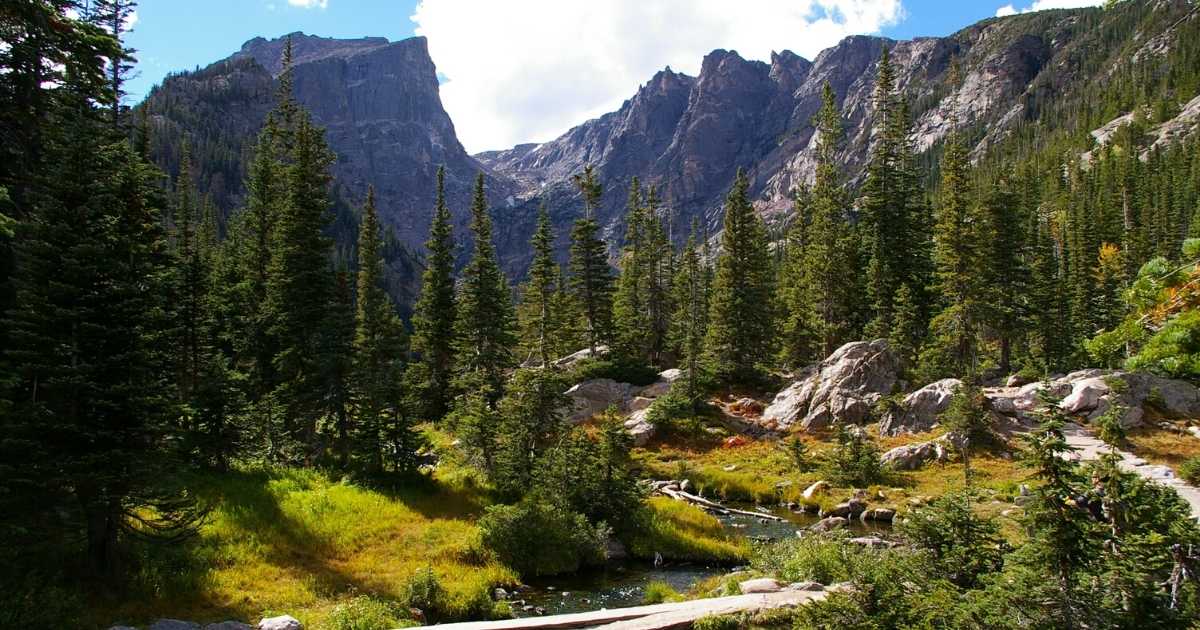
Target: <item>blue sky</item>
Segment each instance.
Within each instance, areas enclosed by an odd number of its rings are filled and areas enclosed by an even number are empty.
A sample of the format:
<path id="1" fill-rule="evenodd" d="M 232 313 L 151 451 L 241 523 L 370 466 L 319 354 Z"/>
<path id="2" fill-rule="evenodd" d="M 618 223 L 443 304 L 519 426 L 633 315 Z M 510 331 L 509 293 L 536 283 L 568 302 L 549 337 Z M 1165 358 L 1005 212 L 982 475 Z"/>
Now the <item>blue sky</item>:
<path id="1" fill-rule="evenodd" d="M 1099 4 L 1099 0 L 890 0 L 642 0 L 302 0 L 207 0 L 201 4 L 176 0 L 141 0 L 128 42 L 138 50 L 137 76 L 127 85 L 131 101 L 138 101 L 169 72 L 192 69 L 225 58 L 254 36 L 275 37 L 294 31 L 333 37 L 383 36 L 394 40 L 418 34 L 429 36 L 431 54 L 442 75 L 442 98 L 468 151 L 505 148 L 519 141 L 544 141 L 593 116 L 616 108 L 657 70 L 665 66 L 694 75 L 704 54 L 715 48 L 737 49 L 746 58 L 767 59 L 772 50 L 789 49 L 809 58 L 848 34 L 872 33 L 900 39 L 945 35 L 983 18 L 1030 9 Z"/>

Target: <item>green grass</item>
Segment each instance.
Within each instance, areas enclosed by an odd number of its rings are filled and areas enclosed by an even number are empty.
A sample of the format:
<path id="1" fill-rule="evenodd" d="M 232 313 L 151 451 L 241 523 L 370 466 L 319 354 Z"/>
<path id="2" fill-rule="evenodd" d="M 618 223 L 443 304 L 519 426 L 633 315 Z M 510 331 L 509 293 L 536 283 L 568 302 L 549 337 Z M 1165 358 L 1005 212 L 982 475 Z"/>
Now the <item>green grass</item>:
<path id="1" fill-rule="evenodd" d="M 748 541 L 737 536 L 724 528 L 718 519 L 691 505 L 661 497 L 655 497 L 648 500 L 646 523 L 631 534 L 626 542 L 630 553 L 638 558 L 653 558 L 656 552 L 669 559 L 714 562 L 729 564 L 744 562 L 750 557 L 751 549 Z"/>
<path id="2" fill-rule="evenodd" d="M 122 598 L 122 602 L 96 601 L 91 606 L 95 623 L 104 627 L 114 622 L 143 623 L 163 616 L 205 622 L 235 619 L 252 622 L 266 614 L 292 614 L 310 628 L 343 627 L 346 607 L 366 607 L 369 595 L 374 615 L 394 615 L 403 604 L 406 582 L 419 569 L 429 565 L 446 591 L 444 616 L 449 619 L 487 616 L 493 611 L 489 593 L 495 585 L 517 583 L 517 576 L 478 549 L 475 521 L 483 503 L 482 490 L 458 476 L 453 484 L 439 479 L 394 491 L 369 489 L 311 470 L 255 468 L 198 477 L 194 485 L 199 496 L 215 509 L 195 540 L 175 549 L 151 549 L 142 560 L 137 585 L 140 596 Z"/>

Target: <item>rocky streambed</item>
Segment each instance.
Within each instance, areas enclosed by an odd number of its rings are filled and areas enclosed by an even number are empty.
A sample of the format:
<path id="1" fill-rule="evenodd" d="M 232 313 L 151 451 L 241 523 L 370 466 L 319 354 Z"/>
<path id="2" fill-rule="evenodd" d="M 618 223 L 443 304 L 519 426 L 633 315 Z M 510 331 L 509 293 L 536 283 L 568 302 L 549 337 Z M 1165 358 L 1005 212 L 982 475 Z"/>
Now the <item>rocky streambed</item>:
<path id="1" fill-rule="evenodd" d="M 666 583 L 677 592 L 685 593 L 698 583 L 713 577 L 734 574 L 742 568 L 691 562 L 651 562 L 631 559 L 611 563 L 606 567 L 565 575 L 530 580 L 526 588 L 507 595 L 517 616 L 549 615 L 642 605 L 649 583 Z M 759 545 L 795 537 L 801 532 L 820 523 L 823 519 L 815 513 L 801 513 L 784 506 L 764 507 L 740 503 L 727 503 L 726 507 L 749 513 L 762 513 L 761 517 L 743 513 L 717 514 L 717 518 L 731 531 Z M 853 535 L 866 539 L 886 534 L 890 529 L 889 523 L 848 518 L 844 525 Z"/>

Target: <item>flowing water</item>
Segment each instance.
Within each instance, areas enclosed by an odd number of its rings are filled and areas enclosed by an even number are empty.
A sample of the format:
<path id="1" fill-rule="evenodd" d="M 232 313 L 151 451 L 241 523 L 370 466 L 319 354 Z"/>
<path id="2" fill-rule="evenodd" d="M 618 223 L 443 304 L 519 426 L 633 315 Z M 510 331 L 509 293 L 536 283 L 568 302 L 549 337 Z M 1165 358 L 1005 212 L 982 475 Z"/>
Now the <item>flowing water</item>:
<path id="1" fill-rule="evenodd" d="M 579 572 L 574 574 L 529 580 L 529 588 L 512 595 L 514 612 L 519 616 L 538 614 L 559 614 L 642 605 L 646 586 L 652 582 L 663 582 L 680 592 L 686 592 L 701 580 L 729 573 L 732 569 L 728 566 L 667 562 L 658 566 L 646 561 L 628 560 L 611 564 L 604 568 Z M 750 505 L 731 503 L 730 507 L 751 511 L 763 511 L 786 520 L 782 522 L 743 515 L 717 516 L 728 529 L 759 544 L 795 537 L 798 531 L 821 520 L 814 514 L 797 514 L 783 507 L 761 508 Z M 891 526 L 884 524 L 864 524 L 853 520 L 850 529 L 855 534 L 862 535 L 886 532 Z"/>

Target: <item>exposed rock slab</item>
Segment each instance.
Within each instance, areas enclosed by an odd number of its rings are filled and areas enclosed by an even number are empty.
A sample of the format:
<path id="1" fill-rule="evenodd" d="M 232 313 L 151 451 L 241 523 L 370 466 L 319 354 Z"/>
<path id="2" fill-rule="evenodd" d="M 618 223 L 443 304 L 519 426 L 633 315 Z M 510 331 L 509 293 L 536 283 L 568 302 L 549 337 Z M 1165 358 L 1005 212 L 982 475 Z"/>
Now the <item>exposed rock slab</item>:
<path id="1" fill-rule="evenodd" d="M 927 431 L 937 426 L 940 414 L 947 409 L 954 394 L 963 384 L 959 379 L 949 378 L 934 382 L 910 394 L 903 399 L 900 408 L 889 413 L 881 420 L 880 435 L 894 436 L 906 433 L 918 433 Z"/>
<path id="2" fill-rule="evenodd" d="M 1122 406 L 1125 410 L 1121 423 L 1127 428 L 1140 426 L 1147 410 L 1171 418 L 1200 418 L 1200 389 L 1184 381 L 1166 378 L 1146 373 L 1088 369 L 1078 371 L 1047 381 L 1033 383 L 1019 387 L 987 388 L 985 392 L 995 412 L 1027 422 L 1035 420 L 1033 412 L 1041 406 L 1041 393 L 1046 392 L 1052 397 L 1061 399 L 1059 405 L 1064 411 L 1093 421 L 1105 413 L 1115 404 Z"/>
<path id="3" fill-rule="evenodd" d="M 797 381 L 776 395 L 770 406 L 763 412 L 761 422 L 770 427 L 786 430 L 797 428 L 805 430 L 817 429 L 839 424 L 859 424 L 868 420 L 874 406 L 882 396 L 891 392 L 897 385 L 899 362 L 884 338 L 868 342 L 862 341 L 845 344 L 819 364 L 806 369 Z"/>

